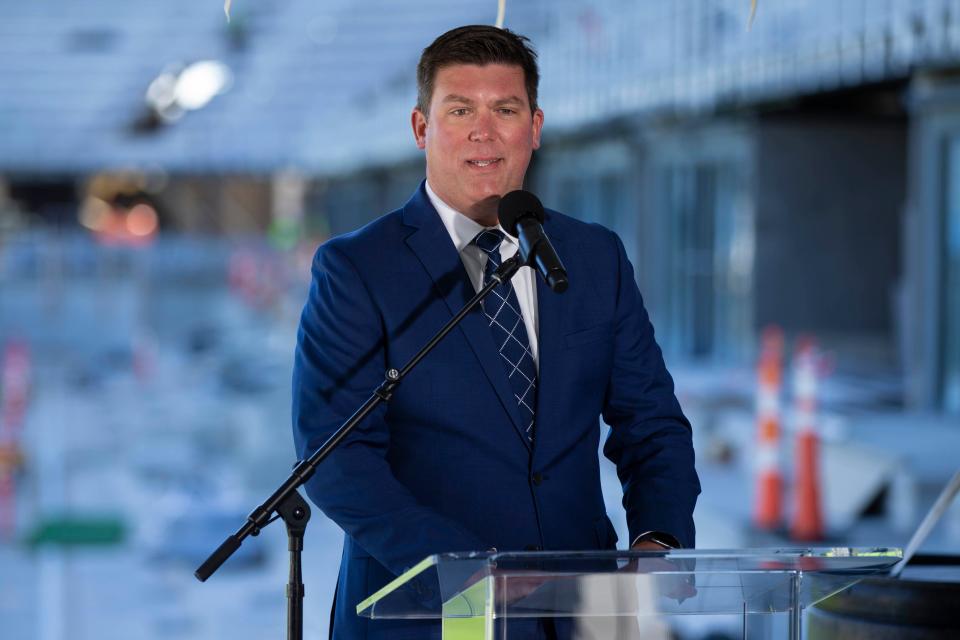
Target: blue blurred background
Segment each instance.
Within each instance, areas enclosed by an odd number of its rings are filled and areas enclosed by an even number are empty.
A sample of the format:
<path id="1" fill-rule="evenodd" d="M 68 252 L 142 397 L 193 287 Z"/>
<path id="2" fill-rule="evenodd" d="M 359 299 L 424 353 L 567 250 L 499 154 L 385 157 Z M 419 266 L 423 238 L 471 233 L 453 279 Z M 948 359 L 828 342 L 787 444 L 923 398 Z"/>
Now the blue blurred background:
<path id="1" fill-rule="evenodd" d="M 289 422 L 290 373 L 296 328 L 315 246 L 402 204 L 424 176 L 409 126 L 418 54 L 437 34 L 459 24 L 495 22 L 497 2 L 236 0 L 228 22 L 219 1 L 0 0 L 0 616 L 4 638 L 259 638 L 283 633 L 287 542 L 279 523 L 254 539 L 205 585 L 191 572 L 288 473 L 293 456 Z M 699 547 L 712 548 L 797 544 L 791 540 L 796 344 L 815 344 L 822 544 L 902 545 L 960 459 L 960 6 L 956 0 L 761 0 L 750 29 L 750 0 L 507 0 L 505 26 L 531 37 L 540 54 L 545 130 L 526 184 L 549 206 L 614 228 L 623 238 L 694 432 L 704 491 L 696 514 Z M 779 372 L 777 462 L 785 484 L 781 521 L 763 530 L 755 525 L 758 447 L 758 370 L 762 332 L 783 338 L 782 355 L 765 362 Z M 340 552 L 340 530 L 318 513 L 309 527 L 305 564 L 307 637 L 324 638 Z M 960 548 L 960 511 L 955 506 L 925 546 L 933 552 Z M 626 540 L 616 476 L 607 464 L 603 479 L 610 515 Z"/>

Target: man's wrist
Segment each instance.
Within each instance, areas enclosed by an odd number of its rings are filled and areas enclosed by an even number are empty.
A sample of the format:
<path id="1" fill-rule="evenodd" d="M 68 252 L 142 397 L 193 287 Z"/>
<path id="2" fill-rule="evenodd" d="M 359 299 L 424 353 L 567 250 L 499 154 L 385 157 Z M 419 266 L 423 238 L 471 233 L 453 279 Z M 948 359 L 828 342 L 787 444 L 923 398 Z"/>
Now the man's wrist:
<path id="1" fill-rule="evenodd" d="M 631 547 L 635 546 L 640 543 L 647 542 L 654 543 L 666 549 L 679 549 L 683 547 L 676 538 L 670 534 L 659 531 L 648 531 L 637 536 L 632 542 Z"/>

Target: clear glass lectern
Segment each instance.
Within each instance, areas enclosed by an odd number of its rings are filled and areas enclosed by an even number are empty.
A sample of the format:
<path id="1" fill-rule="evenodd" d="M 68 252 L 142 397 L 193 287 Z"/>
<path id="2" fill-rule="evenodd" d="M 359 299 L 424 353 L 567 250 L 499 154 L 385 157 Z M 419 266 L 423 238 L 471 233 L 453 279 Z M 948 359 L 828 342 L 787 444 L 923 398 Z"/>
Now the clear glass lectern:
<path id="1" fill-rule="evenodd" d="M 561 637 L 577 640 L 591 638 L 670 638 L 666 620 L 675 616 L 734 616 L 746 637 L 750 619 L 777 613 L 785 618 L 786 632 L 775 635 L 800 640 L 803 609 L 857 582 L 862 577 L 888 571 L 902 556 L 901 550 L 886 548 L 788 548 L 736 550 L 681 550 L 666 552 L 610 551 L 592 552 L 538 552 L 441 554 L 428 557 L 358 605 L 358 615 L 376 619 L 441 619 L 444 640 L 503 640 L 511 637 L 511 625 L 550 618 Z"/>

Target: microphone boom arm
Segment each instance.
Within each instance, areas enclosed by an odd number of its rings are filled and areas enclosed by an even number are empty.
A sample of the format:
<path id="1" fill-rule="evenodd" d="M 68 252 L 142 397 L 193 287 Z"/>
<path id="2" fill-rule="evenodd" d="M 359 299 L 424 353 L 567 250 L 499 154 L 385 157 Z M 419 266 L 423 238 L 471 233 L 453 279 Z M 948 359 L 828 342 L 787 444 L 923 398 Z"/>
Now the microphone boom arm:
<path id="1" fill-rule="evenodd" d="M 492 275 L 489 282 L 465 304 L 463 308 L 452 318 L 399 370 L 390 367 L 385 373 L 385 379 L 370 396 L 309 458 L 297 462 L 290 475 L 271 496 L 248 515 L 246 522 L 214 551 L 193 574 L 203 583 L 237 550 L 248 536 L 256 536 L 265 527 L 280 516 L 287 525 L 291 558 L 290 582 L 287 589 L 288 599 L 288 640 L 302 639 L 302 614 L 303 586 L 300 576 L 300 554 L 303 548 L 303 536 L 311 510 L 297 490 L 312 477 L 316 468 L 364 418 L 383 402 L 388 402 L 403 378 L 497 286 L 510 280 L 524 264 L 518 254 L 502 263 Z"/>

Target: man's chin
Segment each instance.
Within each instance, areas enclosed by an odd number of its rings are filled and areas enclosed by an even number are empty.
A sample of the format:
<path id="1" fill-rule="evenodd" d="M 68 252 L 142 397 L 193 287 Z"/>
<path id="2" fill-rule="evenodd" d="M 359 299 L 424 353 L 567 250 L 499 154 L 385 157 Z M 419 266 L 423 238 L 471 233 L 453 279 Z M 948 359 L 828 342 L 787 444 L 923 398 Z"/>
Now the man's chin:
<path id="1" fill-rule="evenodd" d="M 520 187 L 511 187 L 500 184 L 495 185 L 490 185 L 473 191 L 471 201 L 478 204 L 485 203 L 489 203 L 498 204 L 500 199 L 506 194 Z"/>

